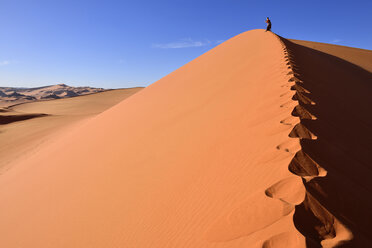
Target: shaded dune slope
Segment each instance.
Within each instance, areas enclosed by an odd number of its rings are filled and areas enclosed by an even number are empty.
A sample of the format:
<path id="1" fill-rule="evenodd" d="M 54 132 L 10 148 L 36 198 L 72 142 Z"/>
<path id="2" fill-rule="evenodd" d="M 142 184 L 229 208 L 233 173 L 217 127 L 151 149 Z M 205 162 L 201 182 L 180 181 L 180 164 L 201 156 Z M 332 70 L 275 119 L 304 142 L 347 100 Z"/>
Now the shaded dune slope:
<path id="1" fill-rule="evenodd" d="M 363 63 L 368 57 L 364 56 L 362 61 L 358 61 L 353 56 L 352 63 L 339 57 L 346 57 L 344 53 L 338 57 L 328 54 L 332 52 L 337 55 L 333 50 L 326 53 L 296 44 L 287 40 L 283 39 L 288 51 L 290 63 L 293 69 L 295 83 L 291 88 L 296 92 L 294 98 L 299 104 L 292 114 L 300 117 L 302 125 L 310 132 L 316 135 L 317 139 L 301 139 L 301 150 L 296 155 L 289 167 L 290 171 L 302 177 L 307 191 L 305 201 L 297 207 L 294 217 L 295 226 L 305 235 L 309 247 L 359 247 L 367 247 L 371 243 L 370 236 L 370 227 L 372 200 L 369 196 L 372 189 L 372 183 L 370 179 L 372 159 L 370 155 L 372 148 L 372 138 L 369 130 L 372 124 L 372 117 L 368 114 L 372 105 L 371 93 L 372 81 L 372 73 L 355 64 L 360 64 L 366 68 L 367 64 Z M 346 48 L 349 53 L 352 48 Z M 355 49 L 357 54 L 361 52 Z"/>
<path id="2" fill-rule="evenodd" d="M 368 100 L 370 73 L 343 60 L 293 43 L 262 30 L 253 30 L 234 37 L 79 127 L 68 131 L 64 137 L 29 158 L 19 162 L 0 178 L 0 231 L 3 235 L 0 245 L 4 247 L 245 247 L 332 247 L 345 243 L 357 246 L 367 241 L 369 200 L 367 196 L 371 189 L 368 179 L 370 159 L 368 155 L 371 140 L 364 138 L 372 121 L 364 116 L 370 104 Z"/>
<path id="3" fill-rule="evenodd" d="M 47 114 L 38 114 L 34 113 L 36 114 L 27 114 L 9 115 L 0 115 L 0 125 L 3 125 L 19 121 L 22 121 L 34 118 L 47 116 Z"/>
<path id="4" fill-rule="evenodd" d="M 331 44 L 323 43 L 308 41 L 300 40 L 296 40 L 290 39 L 291 42 L 296 44 L 310 48 L 327 54 L 332 55 L 346 61 L 356 65 L 372 73 L 372 51 L 370 50 L 363 49 L 343 46 Z"/>

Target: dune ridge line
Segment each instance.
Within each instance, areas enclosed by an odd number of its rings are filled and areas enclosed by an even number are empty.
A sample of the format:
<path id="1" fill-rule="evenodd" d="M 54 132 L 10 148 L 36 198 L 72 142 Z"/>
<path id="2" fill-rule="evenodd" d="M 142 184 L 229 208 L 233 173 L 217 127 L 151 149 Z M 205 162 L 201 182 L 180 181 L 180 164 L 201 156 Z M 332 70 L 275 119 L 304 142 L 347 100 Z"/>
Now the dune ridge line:
<path id="1" fill-rule="evenodd" d="M 324 247 L 335 247 L 351 239 L 353 235 L 330 211 L 314 198 L 306 188 L 308 182 L 317 177 L 326 177 L 327 171 L 314 161 L 311 156 L 303 151 L 301 144 L 302 140 L 316 140 L 317 136 L 308 129 L 304 124 L 304 120 L 309 120 L 316 121 L 316 116 L 311 113 L 309 106 L 317 104 L 311 98 L 311 92 L 303 86 L 303 82 L 307 79 L 301 73 L 296 64 L 296 59 L 295 55 L 284 38 L 277 36 L 283 46 L 284 60 L 288 71 L 287 75 L 291 76 L 288 81 L 289 83 L 282 86 L 287 87 L 295 93 L 290 99 L 298 104 L 293 109 L 290 117 L 281 121 L 282 125 L 291 125 L 293 127 L 288 136 L 291 139 L 296 139 L 299 145 L 299 150 L 296 152 L 288 166 L 288 170 L 295 175 L 301 178 L 303 183 L 302 185 L 295 185 L 295 190 L 293 187 L 296 182 L 290 179 L 280 181 L 265 191 L 266 195 L 273 198 L 277 197 L 283 201 L 299 206 L 303 206 L 309 210 L 308 214 L 313 216 L 308 216 L 303 218 L 315 218 L 319 221 L 318 226 L 311 226 L 314 223 L 299 223 L 302 225 L 311 225 L 306 228 L 312 228 L 316 230 L 319 239 L 315 240 L 307 237 L 306 233 L 302 233 L 307 239 L 307 243 Z M 263 248 L 276 247 L 288 243 L 288 239 L 278 238 L 277 235 L 264 242 Z M 289 198 L 295 200 L 291 202 L 286 198 L 279 198 L 279 194 L 272 193 L 280 190 L 291 190 L 287 193 L 293 196 Z M 297 120 L 289 122 L 287 121 L 293 117 Z M 284 147 L 285 152 L 290 149 Z M 284 94 L 288 98 L 290 94 Z"/>

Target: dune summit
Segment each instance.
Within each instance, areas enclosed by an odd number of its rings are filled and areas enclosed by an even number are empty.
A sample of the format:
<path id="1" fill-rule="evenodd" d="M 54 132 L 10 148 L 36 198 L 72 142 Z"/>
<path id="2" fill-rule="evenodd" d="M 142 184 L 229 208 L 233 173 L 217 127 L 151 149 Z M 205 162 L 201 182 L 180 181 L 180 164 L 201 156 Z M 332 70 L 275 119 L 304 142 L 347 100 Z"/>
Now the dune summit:
<path id="1" fill-rule="evenodd" d="M 372 117 L 367 115 L 371 101 L 371 72 L 332 55 L 300 45 L 262 30 L 253 30 L 241 34 L 227 41 L 134 95 L 77 127 L 66 130 L 64 135 L 29 157 L 17 161 L 8 172 L 0 177 L 0 246 L 9 248 L 20 247 L 205 247 L 365 247 L 371 242 L 369 238 L 372 201 L 369 196 L 372 189 L 369 151 L 371 147 L 369 129 L 372 123 Z"/>

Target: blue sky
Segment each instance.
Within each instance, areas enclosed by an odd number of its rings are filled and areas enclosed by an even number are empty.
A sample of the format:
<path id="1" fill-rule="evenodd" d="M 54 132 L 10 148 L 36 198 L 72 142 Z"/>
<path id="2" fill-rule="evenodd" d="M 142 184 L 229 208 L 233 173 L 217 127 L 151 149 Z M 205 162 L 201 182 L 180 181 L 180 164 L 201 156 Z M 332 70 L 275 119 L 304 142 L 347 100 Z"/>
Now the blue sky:
<path id="1" fill-rule="evenodd" d="M 265 1 L 233 0 L 120 0 L 0 0 L 0 86 L 24 86 L 28 87 L 62 83 L 77 86 L 87 85 L 99 87 L 116 88 L 148 85 L 211 49 L 221 42 L 247 30 L 265 28 L 265 19 L 268 15 L 273 23 L 273 31 L 284 37 L 330 43 L 363 48 L 372 50 L 372 25 L 371 16 L 372 0 L 308 1 L 289 1 L 269 0 Z"/>

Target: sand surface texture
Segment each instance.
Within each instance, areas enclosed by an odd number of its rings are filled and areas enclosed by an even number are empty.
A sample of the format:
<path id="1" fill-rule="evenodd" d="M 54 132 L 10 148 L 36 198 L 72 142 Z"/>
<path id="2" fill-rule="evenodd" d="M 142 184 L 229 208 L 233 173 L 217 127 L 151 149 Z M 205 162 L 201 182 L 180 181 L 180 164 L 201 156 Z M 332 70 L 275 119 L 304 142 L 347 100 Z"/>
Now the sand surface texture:
<path id="1" fill-rule="evenodd" d="M 76 97 L 56 100 L 42 101 L 21 104 L 11 107 L 0 109 L 0 175 L 9 169 L 10 162 L 14 162 L 18 159 L 25 159 L 26 155 L 30 156 L 45 144 L 49 145 L 47 141 L 51 142 L 56 140 L 59 135 L 63 135 L 64 130 L 89 119 L 102 112 L 132 95 L 143 88 L 132 88 L 128 89 L 111 90 L 99 93 Z"/>
<path id="2" fill-rule="evenodd" d="M 369 178 L 371 174 L 371 138 L 369 132 L 372 122 L 368 111 L 371 104 L 371 73 L 340 58 L 293 43 L 264 30 L 253 30 L 241 34 L 227 41 L 136 94 L 86 122 L 63 133 L 63 137 L 14 164 L 0 179 L 0 246 L 9 248 L 18 247 L 38 248 L 55 247 L 142 247 L 194 247 L 333 247 L 346 244 L 350 247 L 368 247 L 371 200 L 369 196 L 372 188 Z"/>

